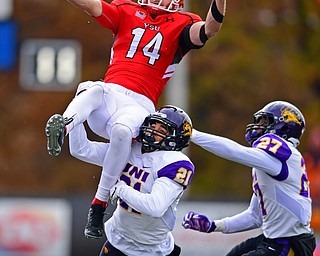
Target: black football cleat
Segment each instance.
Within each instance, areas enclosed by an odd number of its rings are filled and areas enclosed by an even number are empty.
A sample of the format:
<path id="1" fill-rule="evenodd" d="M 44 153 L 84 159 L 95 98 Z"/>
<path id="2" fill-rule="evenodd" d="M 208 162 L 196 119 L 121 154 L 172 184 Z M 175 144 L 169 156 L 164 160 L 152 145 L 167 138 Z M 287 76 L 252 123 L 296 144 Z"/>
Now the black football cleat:
<path id="1" fill-rule="evenodd" d="M 95 204 L 90 207 L 88 215 L 88 221 L 86 225 L 84 233 L 85 237 L 94 239 L 98 239 L 102 237 L 104 233 L 104 225 L 103 220 L 104 216 L 105 208 L 98 204 Z"/>

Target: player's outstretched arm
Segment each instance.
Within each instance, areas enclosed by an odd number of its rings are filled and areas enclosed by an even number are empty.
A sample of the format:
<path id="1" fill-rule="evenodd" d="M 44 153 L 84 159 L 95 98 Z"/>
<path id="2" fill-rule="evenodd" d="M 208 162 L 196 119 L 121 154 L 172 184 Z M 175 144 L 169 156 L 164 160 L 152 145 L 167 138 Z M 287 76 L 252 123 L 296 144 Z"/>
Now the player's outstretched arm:
<path id="1" fill-rule="evenodd" d="M 191 140 L 194 143 L 208 151 L 220 157 L 251 167 L 257 168 L 264 171 L 269 174 L 274 176 L 279 174 L 283 166 L 281 161 L 273 156 L 262 150 L 258 148 L 254 148 L 241 145 L 233 140 L 223 137 L 203 132 L 193 129 Z"/>
<path id="2" fill-rule="evenodd" d="M 176 200 L 183 191 L 183 187 L 180 185 L 165 177 L 160 177 L 162 178 L 157 178 L 153 185 L 152 190 L 148 193 L 144 193 L 139 191 L 128 185 L 124 181 L 120 181 L 111 188 L 110 193 L 111 197 L 111 201 L 115 201 L 118 197 L 125 201 L 129 206 L 138 211 L 144 214 L 149 215 L 153 217 L 162 217 L 174 200 Z"/>
<path id="3" fill-rule="evenodd" d="M 213 0 L 213 1 L 207 14 L 206 20 L 205 23 L 205 29 L 206 35 L 210 38 L 217 34 L 219 31 L 222 25 L 223 19 L 225 15 L 226 11 L 226 0 Z"/>
<path id="4" fill-rule="evenodd" d="M 210 220 L 206 215 L 197 213 L 192 211 L 188 212 L 184 217 L 182 222 L 182 226 L 186 229 L 190 229 L 205 233 L 218 232 L 229 233 L 233 233 L 245 231 L 250 230 L 261 227 L 262 223 L 262 217 L 259 205 L 259 203 L 255 194 L 253 194 L 248 208 L 242 212 L 238 214 L 218 220 Z"/>
<path id="5" fill-rule="evenodd" d="M 101 0 L 66 0 L 78 8 L 82 10 L 91 16 L 95 17 L 99 17 L 102 13 L 102 5 Z"/>
<path id="6" fill-rule="evenodd" d="M 190 29 L 190 37 L 192 42 L 196 45 L 202 45 L 210 38 L 214 36 L 220 31 L 222 24 L 226 11 L 226 0 L 213 0 L 210 6 L 205 22 L 198 22 L 192 25 Z"/>
<path id="7" fill-rule="evenodd" d="M 108 150 L 110 144 L 103 142 L 91 141 L 87 138 L 87 134 L 85 128 L 83 124 L 80 124 L 74 128 L 69 134 L 69 142 L 70 154 L 74 157 L 85 162 L 101 166 L 103 165 L 103 161 Z"/>

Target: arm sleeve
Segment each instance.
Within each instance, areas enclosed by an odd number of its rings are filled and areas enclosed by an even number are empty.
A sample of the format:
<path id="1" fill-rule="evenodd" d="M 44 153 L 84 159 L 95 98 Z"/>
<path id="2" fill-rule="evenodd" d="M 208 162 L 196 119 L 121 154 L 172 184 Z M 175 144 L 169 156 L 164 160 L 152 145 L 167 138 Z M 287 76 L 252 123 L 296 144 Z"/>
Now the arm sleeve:
<path id="1" fill-rule="evenodd" d="M 224 228 L 223 233 L 233 233 L 245 231 L 261 227 L 262 223 L 262 218 L 258 203 L 258 201 L 255 194 L 253 194 L 251 200 L 249 207 L 244 211 L 243 212 L 238 214 L 231 217 L 228 217 L 221 220 L 223 223 Z"/>
<path id="2" fill-rule="evenodd" d="M 97 165 L 102 166 L 106 153 L 109 147 L 109 143 L 101 142 L 95 142 L 88 140 L 84 125 L 80 124 L 80 125 L 76 126 L 70 131 L 69 136 L 69 142 L 70 154 L 74 157 L 85 162 Z"/>
<path id="3" fill-rule="evenodd" d="M 163 216 L 166 211 L 169 207 L 183 191 L 183 187 L 180 185 L 165 177 L 155 179 L 152 189 L 150 193 L 142 193 L 136 190 L 129 186 L 122 186 L 119 192 L 119 197 L 126 202 L 129 206 L 142 213 L 154 217 L 159 217 Z"/>
<path id="4" fill-rule="evenodd" d="M 191 139 L 193 143 L 218 156 L 241 164 L 252 167 L 262 170 L 271 175 L 277 175 L 281 172 L 282 168 L 282 163 L 276 158 L 257 148 L 254 148 L 243 146 L 229 139 L 222 137 L 201 132 L 194 129 L 193 130 Z"/>

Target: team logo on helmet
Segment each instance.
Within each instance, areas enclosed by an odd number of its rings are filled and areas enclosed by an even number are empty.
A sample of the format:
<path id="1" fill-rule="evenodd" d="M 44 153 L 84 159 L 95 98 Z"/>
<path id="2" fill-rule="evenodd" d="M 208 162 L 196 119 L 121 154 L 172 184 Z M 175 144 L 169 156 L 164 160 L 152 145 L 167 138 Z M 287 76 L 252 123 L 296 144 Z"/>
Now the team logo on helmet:
<path id="1" fill-rule="evenodd" d="M 298 114 L 294 109 L 287 107 L 283 107 L 285 108 L 281 109 L 281 115 L 284 119 L 283 121 L 286 123 L 290 122 L 294 122 L 300 126 L 302 125 L 299 119 L 301 119 L 299 112 Z"/>
<path id="2" fill-rule="evenodd" d="M 162 118 L 167 118 L 167 114 L 159 112 L 155 112 L 154 114 L 153 112 L 153 115 L 158 116 Z"/>
<path id="3" fill-rule="evenodd" d="M 183 129 L 184 133 L 183 131 L 184 136 L 191 136 L 192 132 L 192 128 L 190 123 L 189 122 L 185 122 L 183 126 Z"/>

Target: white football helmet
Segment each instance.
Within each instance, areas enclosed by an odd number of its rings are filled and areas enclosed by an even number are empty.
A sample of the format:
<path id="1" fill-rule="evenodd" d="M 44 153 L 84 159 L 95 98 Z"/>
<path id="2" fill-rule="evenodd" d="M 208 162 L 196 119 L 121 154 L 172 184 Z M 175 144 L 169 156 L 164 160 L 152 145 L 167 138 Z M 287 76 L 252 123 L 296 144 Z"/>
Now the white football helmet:
<path id="1" fill-rule="evenodd" d="M 171 0 L 170 4 L 167 6 L 163 6 L 162 4 L 163 0 L 139 0 L 136 2 L 142 6 L 148 6 L 163 10 L 170 12 L 175 12 L 179 10 L 184 7 L 184 0 Z"/>

